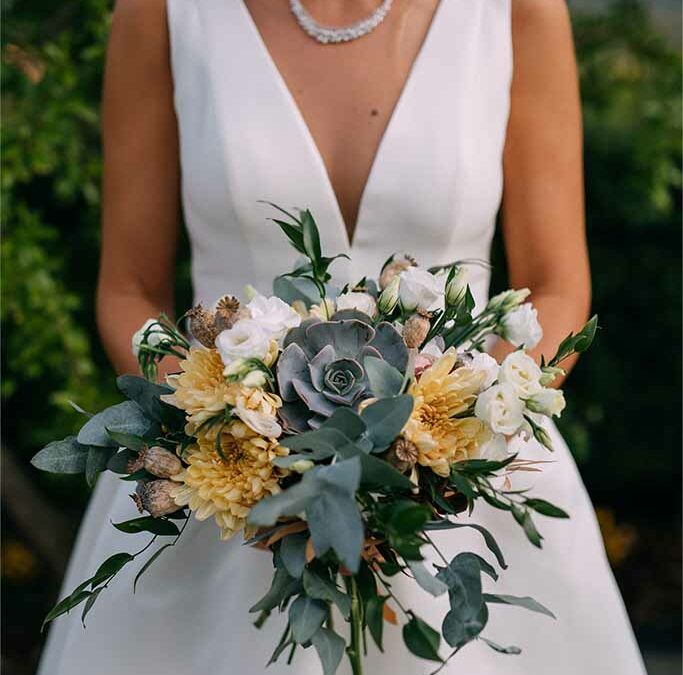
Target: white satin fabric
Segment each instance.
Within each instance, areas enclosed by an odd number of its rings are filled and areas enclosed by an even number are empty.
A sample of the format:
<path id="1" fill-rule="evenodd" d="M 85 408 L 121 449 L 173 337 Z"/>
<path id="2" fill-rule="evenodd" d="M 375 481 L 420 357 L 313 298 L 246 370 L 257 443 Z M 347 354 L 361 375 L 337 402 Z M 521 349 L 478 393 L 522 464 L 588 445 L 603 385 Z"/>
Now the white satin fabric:
<path id="1" fill-rule="evenodd" d="M 175 97 L 181 144 L 183 206 L 192 244 L 194 288 L 197 300 L 209 305 L 226 292 L 238 293 L 247 282 L 267 293 L 273 275 L 290 269 L 295 256 L 279 232 L 264 219 L 270 212 L 259 200 L 310 208 L 318 220 L 325 252 L 351 254 L 353 262 L 336 265 L 340 282 L 377 274 L 383 261 L 395 250 L 411 252 L 425 266 L 467 258 L 487 260 L 502 189 L 502 156 L 508 113 L 512 62 L 509 0 L 442 0 L 379 149 L 363 196 L 353 244 L 349 242 L 341 214 L 321 157 L 242 0 L 167 0 Z M 133 568 L 122 573 L 101 596 L 83 630 L 78 610 L 53 625 L 39 675 L 279 675 L 316 675 L 321 672 L 314 650 L 299 650 L 292 665 L 265 666 L 284 624 L 274 615 L 260 632 L 252 626 L 248 608 L 267 590 L 273 569 L 268 555 L 243 546 L 239 537 L 220 543 L 214 522 L 191 522 L 176 549 L 165 552 L 132 594 Z M 494 606 L 484 635 L 499 643 L 520 645 L 522 656 L 501 656 L 480 642 L 469 645 L 441 672 L 485 675 L 641 675 L 645 672 L 624 607 L 607 561 L 592 507 L 568 448 L 553 426 L 554 456 L 535 446 L 532 458 L 554 461 L 515 485 L 533 482 L 534 492 L 564 507 L 573 516 L 567 522 L 538 517 L 545 544 L 542 552 L 532 547 L 509 516 L 478 503 L 472 519 L 493 531 L 510 565 L 498 582 L 484 581 L 488 591 L 532 596 L 556 612 L 557 621 L 512 607 Z M 109 475 L 101 477 L 85 518 L 63 589 L 66 593 L 94 572 L 98 564 L 115 551 L 135 551 L 144 538 L 116 532 L 108 523 L 135 517 L 130 484 Z M 435 666 L 411 656 L 402 643 L 400 628 L 387 625 L 384 655 L 369 647 L 367 674 L 416 675 L 431 672 Z M 398 578 L 393 588 L 405 605 L 437 628 L 447 610 L 447 599 L 428 596 L 409 580 Z M 447 557 L 468 549 L 492 559 L 477 533 L 459 530 L 435 536 Z M 487 298 L 489 276 L 484 267 L 472 267 L 472 286 L 479 305 Z M 345 662 L 339 675 L 350 673 Z"/>

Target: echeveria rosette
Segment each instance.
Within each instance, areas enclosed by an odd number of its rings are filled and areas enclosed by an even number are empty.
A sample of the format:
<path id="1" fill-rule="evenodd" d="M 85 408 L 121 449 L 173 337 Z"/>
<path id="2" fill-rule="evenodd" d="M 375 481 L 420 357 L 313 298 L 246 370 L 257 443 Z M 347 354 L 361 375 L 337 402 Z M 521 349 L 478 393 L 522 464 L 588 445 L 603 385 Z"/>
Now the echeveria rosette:
<path id="1" fill-rule="evenodd" d="M 408 350 L 400 334 L 389 322 L 383 322 L 373 328 L 369 318 L 364 322 L 362 313 L 354 312 L 353 318 L 338 318 L 348 313 L 333 316 L 332 320 L 324 322 L 317 319 L 310 319 L 288 333 L 284 342 L 285 347 L 277 365 L 277 377 L 280 393 L 284 403 L 279 413 L 286 429 L 293 432 L 302 432 L 319 426 L 341 406 L 355 408 L 363 400 L 371 396 L 363 359 L 370 356 L 382 359 L 402 373 L 407 369 Z"/>

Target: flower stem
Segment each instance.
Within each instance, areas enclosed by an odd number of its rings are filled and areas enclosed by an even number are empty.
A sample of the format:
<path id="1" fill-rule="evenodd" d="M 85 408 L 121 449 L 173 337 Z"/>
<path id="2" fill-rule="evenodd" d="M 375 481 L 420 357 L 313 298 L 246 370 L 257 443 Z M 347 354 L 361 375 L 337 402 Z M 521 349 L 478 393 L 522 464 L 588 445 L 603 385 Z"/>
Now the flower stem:
<path id="1" fill-rule="evenodd" d="M 355 577 L 351 575 L 349 584 L 351 597 L 351 616 L 350 620 L 351 630 L 351 643 L 347 650 L 347 654 L 350 662 L 353 675 L 363 675 L 363 670 L 361 650 L 362 624 L 362 612 L 359 593 Z"/>

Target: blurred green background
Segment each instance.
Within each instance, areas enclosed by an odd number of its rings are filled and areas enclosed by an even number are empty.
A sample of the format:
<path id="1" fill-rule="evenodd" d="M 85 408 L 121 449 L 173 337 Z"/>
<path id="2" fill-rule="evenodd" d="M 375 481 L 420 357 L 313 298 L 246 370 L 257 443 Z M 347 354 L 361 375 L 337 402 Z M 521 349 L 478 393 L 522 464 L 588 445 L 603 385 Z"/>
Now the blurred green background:
<path id="1" fill-rule="evenodd" d="M 594 306 L 604 327 L 590 355 L 581 362 L 566 387 L 571 404 L 561 422 L 598 512 L 608 553 L 652 675 L 680 673 L 681 549 L 681 94 L 680 3 L 667 0 L 647 3 L 621 2 L 573 2 L 572 8 L 584 107 L 588 230 L 594 276 Z M 54 600 L 88 492 L 80 478 L 51 477 L 33 470 L 27 461 L 44 443 L 74 431 L 80 420 L 66 402 L 75 400 L 86 409 L 98 409 L 118 399 L 111 370 L 98 343 L 93 312 L 99 241 L 99 96 L 111 5 L 110 0 L 70 0 L 49 4 L 35 0 L 3 0 L 2 237 L 2 489 L 2 670 L 7 675 L 32 674 L 41 649 L 40 620 Z M 190 300 L 187 251 L 178 267 L 178 306 L 186 309 Z M 496 243 L 497 288 L 505 284 L 500 242 Z"/>

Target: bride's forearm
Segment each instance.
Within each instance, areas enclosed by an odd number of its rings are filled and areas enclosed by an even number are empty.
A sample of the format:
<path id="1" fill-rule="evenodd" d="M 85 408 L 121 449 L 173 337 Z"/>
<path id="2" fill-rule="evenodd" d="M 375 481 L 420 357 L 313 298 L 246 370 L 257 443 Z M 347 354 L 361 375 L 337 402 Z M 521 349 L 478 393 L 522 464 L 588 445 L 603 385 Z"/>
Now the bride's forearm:
<path id="1" fill-rule="evenodd" d="M 162 312 L 171 316 L 170 310 L 161 303 L 152 301 L 141 294 L 129 294 L 99 289 L 97 305 L 97 323 L 103 346 L 117 374 L 141 374 L 137 360 L 132 351 L 131 339 L 133 335 L 149 317 L 156 317 Z M 178 360 L 173 357 L 166 357 L 159 365 L 159 376 L 161 380 L 168 373 L 178 371 Z"/>
<path id="2" fill-rule="evenodd" d="M 554 356 L 561 341 L 571 332 L 575 333 L 582 328 L 588 318 L 589 310 L 589 298 L 587 292 L 585 297 L 579 297 L 574 293 L 567 293 L 540 289 L 535 291 L 529 299 L 537 310 L 539 320 L 543 329 L 543 338 L 537 347 L 528 353 L 539 362 L 543 355 L 547 362 Z M 500 361 L 515 348 L 502 340 L 498 340 L 491 349 L 491 355 Z M 576 363 L 577 357 L 573 356 L 562 362 L 562 368 L 568 373 Z M 552 386 L 560 386 L 565 378 L 557 377 Z"/>

